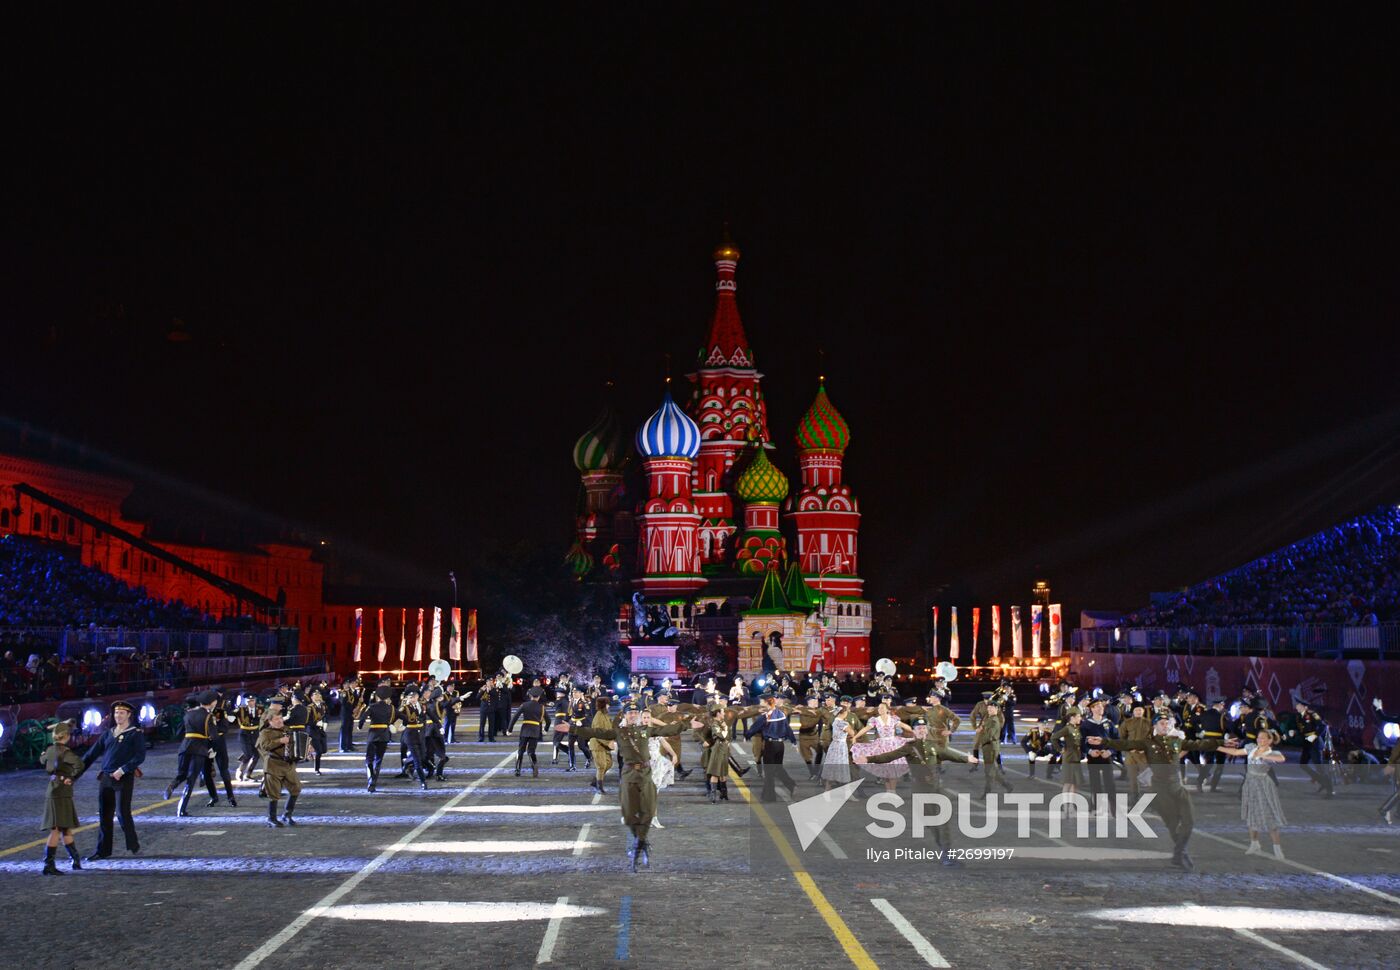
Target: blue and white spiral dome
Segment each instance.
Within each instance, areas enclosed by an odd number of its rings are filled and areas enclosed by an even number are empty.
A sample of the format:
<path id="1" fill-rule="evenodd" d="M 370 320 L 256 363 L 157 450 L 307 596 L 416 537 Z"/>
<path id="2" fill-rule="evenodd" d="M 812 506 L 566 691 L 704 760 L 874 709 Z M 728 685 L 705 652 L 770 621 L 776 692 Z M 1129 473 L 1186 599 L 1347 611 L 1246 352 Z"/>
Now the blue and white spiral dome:
<path id="1" fill-rule="evenodd" d="M 697 424 L 676 405 L 667 387 L 661 407 L 642 424 L 636 435 L 636 449 L 643 458 L 679 457 L 694 459 L 698 453 L 700 442 L 700 432 Z"/>

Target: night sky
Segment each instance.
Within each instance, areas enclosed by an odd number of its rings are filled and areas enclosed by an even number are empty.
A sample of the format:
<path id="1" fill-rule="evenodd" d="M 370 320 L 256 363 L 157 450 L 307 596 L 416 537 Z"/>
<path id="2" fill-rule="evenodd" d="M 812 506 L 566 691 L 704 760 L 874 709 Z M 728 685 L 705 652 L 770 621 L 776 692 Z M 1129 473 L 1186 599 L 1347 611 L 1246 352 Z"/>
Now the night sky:
<path id="1" fill-rule="evenodd" d="M 738 301 L 764 380 L 781 467 L 796 473 L 791 435 L 824 367 L 831 397 L 853 428 L 846 475 L 861 500 L 866 593 L 921 601 L 945 583 L 969 602 L 1028 602 L 1031 580 L 1044 575 L 1067 608 L 1129 608 L 1400 494 L 1395 58 L 1389 30 L 1327 11 L 1308 21 L 1257 7 L 1249 21 L 1117 19 L 1123 8 L 1072 8 L 1078 16 L 812 20 L 796 6 L 754 19 L 708 4 L 675 8 L 667 20 L 589 7 L 587 19 L 344 20 L 338 8 L 250 20 L 50 25 L 27 38 L 13 72 L 3 261 L 6 379 L 0 412 L 433 573 L 481 567 L 514 542 L 567 550 L 579 487 L 569 448 L 600 407 L 606 378 L 633 426 L 659 403 L 667 353 L 678 376 L 691 367 L 714 304 L 711 253 L 726 219 L 741 250 Z"/>

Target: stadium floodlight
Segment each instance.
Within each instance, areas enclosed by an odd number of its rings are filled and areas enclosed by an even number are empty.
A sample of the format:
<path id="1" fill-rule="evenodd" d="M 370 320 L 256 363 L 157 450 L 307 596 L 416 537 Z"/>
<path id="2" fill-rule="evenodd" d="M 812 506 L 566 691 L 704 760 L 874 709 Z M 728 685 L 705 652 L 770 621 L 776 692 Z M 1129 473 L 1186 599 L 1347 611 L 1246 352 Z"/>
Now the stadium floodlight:
<path id="1" fill-rule="evenodd" d="M 616 689 L 620 691 L 625 689 L 626 685 L 625 681 L 620 680 L 616 682 Z"/>
<path id="2" fill-rule="evenodd" d="M 142 704 L 138 715 L 140 723 L 144 726 L 149 726 L 155 723 L 156 715 L 156 711 L 155 706 L 151 703 L 147 702 Z"/>
<path id="3" fill-rule="evenodd" d="M 85 732 L 97 731 L 100 727 L 102 722 L 102 712 L 96 707 L 86 709 L 83 714 L 82 721 L 82 725 Z"/>
<path id="4" fill-rule="evenodd" d="M 1382 727 L 1382 734 L 1385 739 L 1392 742 L 1400 741 L 1400 723 L 1394 722 L 1387 722 Z"/>

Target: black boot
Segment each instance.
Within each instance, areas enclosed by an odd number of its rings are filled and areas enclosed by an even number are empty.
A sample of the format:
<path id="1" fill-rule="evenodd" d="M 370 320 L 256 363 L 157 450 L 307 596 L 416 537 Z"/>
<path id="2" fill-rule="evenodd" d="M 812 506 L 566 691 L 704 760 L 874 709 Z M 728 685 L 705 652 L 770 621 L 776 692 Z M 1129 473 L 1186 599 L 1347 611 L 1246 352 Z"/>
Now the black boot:
<path id="1" fill-rule="evenodd" d="M 377 778 L 373 768 L 366 766 L 367 784 L 367 791 L 371 793 L 376 792 L 376 784 Z"/>
<path id="2" fill-rule="evenodd" d="M 282 821 L 289 826 L 295 826 L 298 824 L 293 817 L 293 813 L 297 799 L 297 795 L 289 795 L 286 809 L 282 817 Z"/>
<path id="3" fill-rule="evenodd" d="M 228 802 L 231 807 L 237 807 L 237 803 L 235 797 L 231 782 L 225 782 L 224 786 Z"/>
<path id="4" fill-rule="evenodd" d="M 636 872 L 638 863 L 637 860 L 639 840 L 634 833 L 630 838 L 628 851 L 627 852 L 628 857 L 632 864 L 632 871 Z M 52 850 L 50 850 L 50 864 L 52 860 Z M 53 871 L 57 874 L 57 870 Z"/>
<path id="5" fill-rule="evenodd" d="M 639 840 L 636 850 L 636 865 L 649 869 L 649 843 L 645 840 Z"/>
<path id="6" fill-rule="evenodd" d="M 537 779 L 539 776 L 538 764 L 537 764 L 532 757 L 532 776 Z"/>
<path id="7" fill-rule="evenodd" d="M 279 828 L 284 827 L 282 822 L 277 818 L 278 802 L 275 798 L 269 800 L 268 811 L 268 816 L 265 824 L 269 827 Z"/>
<path id="8" fill-rule="evenodd" d="M 50 875 L 60 875 L 61 873 L 55 865 L 55 861 L 56 847 L 46 846 L 45 861 L 44 863 L 43 874 Z"/>
<path id="9" fill-rule="evenodd" d="M 723 781 L 718 782 L 719 796 L 719 800 L 727 802 L 729 798 L 727 790 L 727 782 Z"/>
<path id="10" fill-rule="evenodd" d="M 188 817 L 192 814 L 188 810 L 188 806 L 190 794 L 187 790 L 180 798 L 177 808 L 177 817 Z"/>
<path id="11" fill-rule="evenodd" d="M 523 752 L 517 755 L 517 761 L 514 770 L 514 775 L 517 777 L 521 776 L 521 772 L 523 761 Z"/>
<path id="12" fill-rule="evenodd" d="M 79 854 L 77 849 L 75 843 L 65 843 L 64 846 L 71 861 L 71 868 L 74 870 L 81 870 L 82 867 Z"/>

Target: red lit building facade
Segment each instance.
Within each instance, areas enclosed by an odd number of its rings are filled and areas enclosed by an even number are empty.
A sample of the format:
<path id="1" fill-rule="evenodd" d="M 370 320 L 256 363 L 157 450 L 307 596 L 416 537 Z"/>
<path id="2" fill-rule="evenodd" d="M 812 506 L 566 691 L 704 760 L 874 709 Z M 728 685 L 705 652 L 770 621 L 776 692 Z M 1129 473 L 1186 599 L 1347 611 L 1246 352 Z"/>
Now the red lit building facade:
<path id="1" fill-rule="evenodd" d="M 339 672 L 354 669 L 354 606 L 325 602 L 325 565 L 310 546 L 286 542 L 261 542 L 239 549 L 165 541 L 148 537 L 148 523 L 127 518 L 122 509 L 136 486 L 129 481 L 60 464 L 0 453 L 0 535 L 9 534 L 71 546 L 83 564 L 105 571 L 132 587 L 142 587 L 154 598 L 180 601 L 216 617 L 258 612 L 258 620 L 299 628 L 299 651 L 304 655 L 324 655 Z M 279 616 L 253 609 L 237 593 L 216 585 L 177 564 L 130 545 L 116 530 L 129 534 L 181 560 L 272 601 L 284 603 Z M 377 609 L 366 606 L 363 632 L 365 656 L 375 658 Z M 104 529 L 29 493 L 33 490 L 112 527 Z M 392 642 L 397 656 L 401 610 L 398 606 L 385 609 L 386 628 L 393 618 Z M 410 657 L 414 633 L 409 631 Z M 409 610 L 412 624 L 417 610 Z"/>

